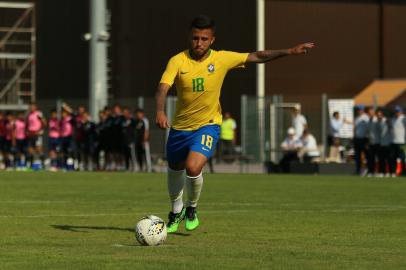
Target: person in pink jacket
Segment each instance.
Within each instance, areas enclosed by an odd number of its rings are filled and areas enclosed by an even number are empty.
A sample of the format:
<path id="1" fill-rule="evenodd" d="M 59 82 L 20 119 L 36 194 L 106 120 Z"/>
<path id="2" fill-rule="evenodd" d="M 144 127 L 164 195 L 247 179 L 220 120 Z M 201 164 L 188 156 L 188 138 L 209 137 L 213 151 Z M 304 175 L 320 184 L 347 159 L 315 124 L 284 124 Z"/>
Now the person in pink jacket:
<path id="1" fill-rule="evenodd" d="M 27 138 L 26 129 L 25 112 L 19 112 L 15 121 L 14 126 L 15 148 L 15 165 L 18 167 L 22 167 L 25 165 L 22 159 L 22 157 L 26 157 Z"/>
<path id="2" fill-rule="evenodd" d="M 50 170 L 57 170 L 58 165 L 57 158 L 58 153 L 60 149 L 60 139 L 61 123 L 58 117 L 56 110 L 52 110 L 51 113 L 50 118 L 48 122 L 48 146 L 49 156 L 51 164 Z"/>

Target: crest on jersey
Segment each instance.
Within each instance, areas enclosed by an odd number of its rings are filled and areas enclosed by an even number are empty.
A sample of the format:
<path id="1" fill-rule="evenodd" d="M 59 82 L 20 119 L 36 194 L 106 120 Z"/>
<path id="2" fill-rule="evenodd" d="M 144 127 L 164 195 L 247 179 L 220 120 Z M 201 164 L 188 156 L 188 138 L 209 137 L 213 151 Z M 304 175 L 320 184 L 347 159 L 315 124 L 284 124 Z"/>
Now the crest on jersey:
<path id="1" fill-rule="evenodd" d="M 212 63 L 208 65 L 208 70 L 211 74 L 212 73 L 215 71 L 214 63 L 213 65 Z"/>

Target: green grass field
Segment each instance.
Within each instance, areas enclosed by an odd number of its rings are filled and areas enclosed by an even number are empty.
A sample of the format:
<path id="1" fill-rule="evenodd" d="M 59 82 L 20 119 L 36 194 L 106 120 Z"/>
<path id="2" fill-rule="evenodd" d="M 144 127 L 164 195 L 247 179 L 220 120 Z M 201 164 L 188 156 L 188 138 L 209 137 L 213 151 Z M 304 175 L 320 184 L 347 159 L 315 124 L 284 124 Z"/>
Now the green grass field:
<path id="1" fill-rule="evenodd" d="M 381 179 L 350 177 L 255 175 L 235 175 L 229 174 L 205 175 L 205 184 L 200 203 L 199 214 L 202 224 L 195 232 L 189 233 L 182 229 L 178 235 L 170 235 L 163 246 L 153 247 L 139 246 L 134 237 L 133 228 L 137 220 L 147 214 L 154 214 L 166 219 L 169 208 L 164 174 L 97 173 L 0 173 L 0 269 L 75 269 L 186 269 L 190 270 L 207 269 L 386 269 L 406 269 L 406 179 Z"/>

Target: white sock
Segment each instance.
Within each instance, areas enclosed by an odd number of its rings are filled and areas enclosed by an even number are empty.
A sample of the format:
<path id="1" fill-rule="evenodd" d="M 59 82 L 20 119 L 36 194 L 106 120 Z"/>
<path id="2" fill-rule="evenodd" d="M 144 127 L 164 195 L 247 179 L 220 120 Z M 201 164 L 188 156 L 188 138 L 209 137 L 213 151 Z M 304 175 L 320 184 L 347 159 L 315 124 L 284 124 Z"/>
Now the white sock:
<path id="1" fill-rule="evenodd" d="M 183 207 L 183 190 L 185 182 L 186 175 L 185 170 L 176 171 L 169 168 L 168 169 L 167 182 L 168 186 L 169 196 L 171 201 L 172 207 L 172 212 L 176 214 L 176 213 L 180 213 Z"/>
<path id="2" fill-rule="evenodd" d="M 202 172 L 197 176 L 193 177 L 189 176 L 186 176 L 186 188 L 188 195 L 188 197 L 187 206 L 196 207 L 199 199 L 203 184 L 203 179 Z"/>

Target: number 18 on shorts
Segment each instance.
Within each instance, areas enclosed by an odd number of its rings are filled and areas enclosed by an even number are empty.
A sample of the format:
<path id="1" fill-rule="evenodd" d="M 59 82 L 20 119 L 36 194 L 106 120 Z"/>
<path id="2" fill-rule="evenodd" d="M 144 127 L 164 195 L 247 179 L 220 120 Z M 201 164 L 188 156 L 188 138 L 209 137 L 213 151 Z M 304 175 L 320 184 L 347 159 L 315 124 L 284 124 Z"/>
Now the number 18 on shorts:
<path id="1" fill-rule="evenodd" d="M 167 152 L 167 159 L 170 164 L 181 162 L 186 160 L 187 156 L 190 151 L 198 152 L 204 155 L 209 159 L 214 153 L 219 136 L 220 132 L 220 125 L 208 125 L 200 128 L 194 131 L 187 131 L 171 129 L 169 135 L 166 148 Z"/>

